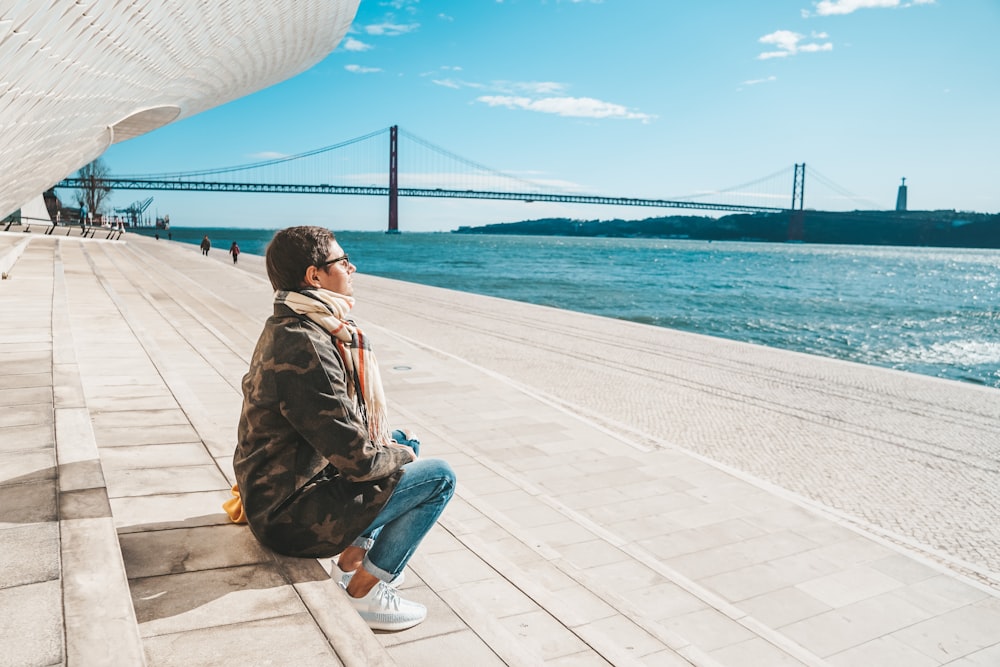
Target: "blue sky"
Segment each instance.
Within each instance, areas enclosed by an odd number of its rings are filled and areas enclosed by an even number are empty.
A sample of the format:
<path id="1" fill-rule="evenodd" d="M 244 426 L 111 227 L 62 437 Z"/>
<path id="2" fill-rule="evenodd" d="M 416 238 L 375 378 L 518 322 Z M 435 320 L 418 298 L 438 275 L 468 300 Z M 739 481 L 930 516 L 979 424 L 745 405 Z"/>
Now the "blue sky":
<path id="1" fill-rule="evenodd" d="M 108 149 L 104 159 L 114 174 L 154 173 L 241 164 L 276 155 L 291 155 L 357 137 L 393 125 L 474 162 L 561 190 L 589 194 L 670 198 L 731 188 L 807 162 L 806 206 L 819 209 L 893 208 L 900 177 L 907 177 L 910 209 L 952 209 L 1000 213 L 1000 2 L 996 0 L 703 0 L 695 3 L 676 0 L 362 0 L 351 30 L 337 49 L 315 67 L 288 81 Z M 112 196 L 116 207 L 153 195 L 153 211 L 181 226 L 275 227 L 318 223 L 334 229 L 377 230 L 386 227 L 386 201 L 365 197 L 119 191 Z M 553 216 L 576 218 L 637 218 L 697 211 L 494 201 L 402 198 L 400 202 L 400 229 L 422 231 Z M 788 206 L 792 187 L 790 170 L 785 183 L 768 183 L 775 206 Z M 402 187 L 435 181 L 410 172 L 399 175 Z"/>

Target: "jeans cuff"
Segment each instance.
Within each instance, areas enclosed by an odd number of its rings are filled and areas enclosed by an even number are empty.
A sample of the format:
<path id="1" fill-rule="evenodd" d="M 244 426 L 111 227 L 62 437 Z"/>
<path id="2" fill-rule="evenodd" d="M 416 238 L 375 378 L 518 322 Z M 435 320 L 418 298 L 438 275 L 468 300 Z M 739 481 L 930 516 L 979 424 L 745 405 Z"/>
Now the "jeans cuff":
<path id="1" fill-rule="evenodd" d="M 396 574 L 384 570 L 373 564 L 366 555 L 362 562 L 362 566 L 364 570 L 378 578 L 379 580 L 387 583 L 391 581 L 395 578 Z"/>
<path id="2" fill-rule="evenodd" d="M 351 546 L 359 547 L 366 551 L 370 550 L 374 544 L 374 539 L 363 535 L 361 535 L 352 542 Z"/>

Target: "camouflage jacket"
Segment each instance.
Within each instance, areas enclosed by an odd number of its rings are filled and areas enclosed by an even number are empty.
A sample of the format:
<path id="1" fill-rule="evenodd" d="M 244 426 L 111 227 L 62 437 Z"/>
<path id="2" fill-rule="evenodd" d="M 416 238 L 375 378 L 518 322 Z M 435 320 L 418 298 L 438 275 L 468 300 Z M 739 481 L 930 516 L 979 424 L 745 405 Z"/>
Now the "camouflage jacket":
<path id="1" fill-rule="evenodd" d="M 403 473 L 401 467 L 411 459 L 407 449 L 379 446 L 370 440 L 366 428 L 347 393 L 344 367 L 331 336 L 311 320 L 302 318 L 282 304 L 275 304 L 273 316 L 266 321 L 242 384 L 244 399 L 233 465 L 249 525 L 258 540 L 281 554 L 304 557 L 328 557 L 339 553 L 367 528 L 387 501 Z"/>

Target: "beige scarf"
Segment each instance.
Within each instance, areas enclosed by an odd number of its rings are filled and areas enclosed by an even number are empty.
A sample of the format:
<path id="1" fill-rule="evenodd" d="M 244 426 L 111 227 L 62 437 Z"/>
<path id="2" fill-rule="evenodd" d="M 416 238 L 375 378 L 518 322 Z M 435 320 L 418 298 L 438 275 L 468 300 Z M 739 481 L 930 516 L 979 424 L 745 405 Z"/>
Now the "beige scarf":
<path id="1" fill-rule="evenodd" d="M 286 305 L 297 313 L 306 316 L 321 326 L 331 334 L 346 368 L 347 386 L 348 392 L 368 429 L 369 437 L 374 442 L 387 447 L 392 441 L 388 425 L 387 406 L 377 361 L 366 337 L 358 326 L 347 317 L 354 304 L 354 298 L 320 288 L 311 288 L 300 291 L 276 291 L 274 302 Z"/>

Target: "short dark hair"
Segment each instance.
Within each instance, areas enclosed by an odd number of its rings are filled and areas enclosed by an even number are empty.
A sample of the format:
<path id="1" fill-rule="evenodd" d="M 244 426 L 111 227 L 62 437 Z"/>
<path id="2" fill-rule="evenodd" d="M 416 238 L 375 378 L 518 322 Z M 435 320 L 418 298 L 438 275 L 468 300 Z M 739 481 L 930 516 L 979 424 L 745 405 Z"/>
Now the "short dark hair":
<path id="1" fill-rule="evenodd" d="M 268 277 L 274 290 L 298 290 L 303 282 L 306 270 L 309 266 L 319 266 L 325 261 L 336 236 L 330 230 L 315 226 L 296 226 L 277 231 L 267 247 L 265 257 Z"/>

